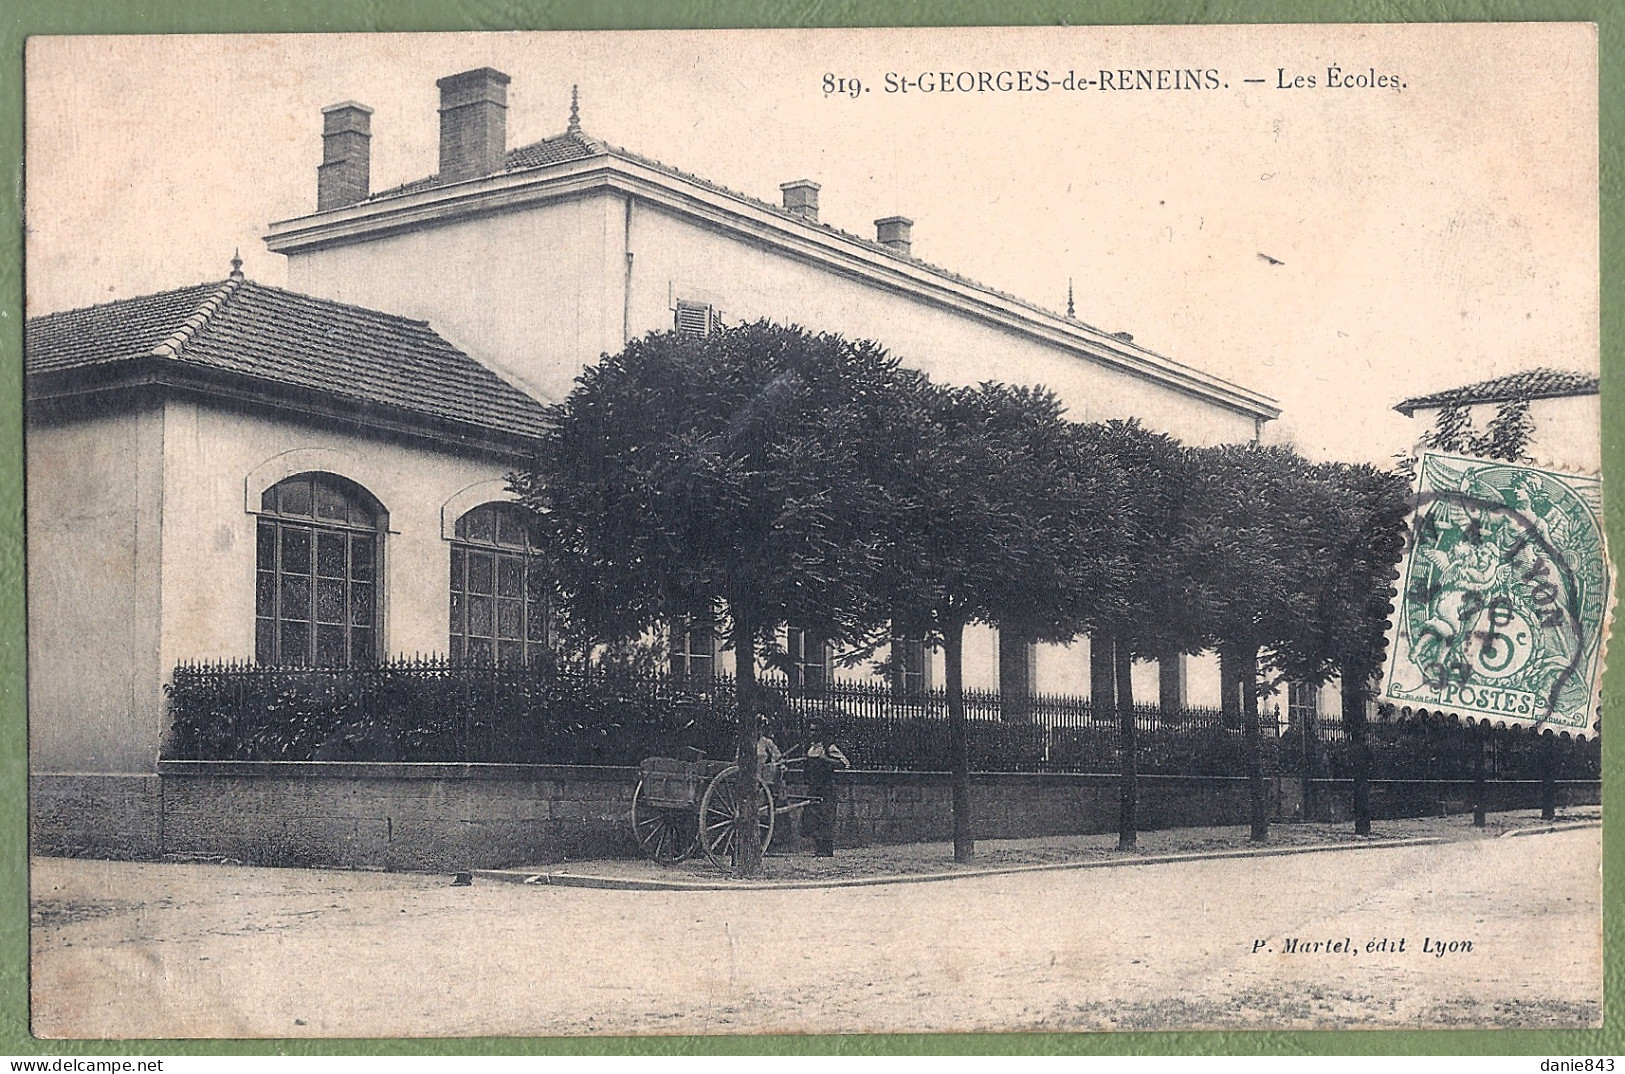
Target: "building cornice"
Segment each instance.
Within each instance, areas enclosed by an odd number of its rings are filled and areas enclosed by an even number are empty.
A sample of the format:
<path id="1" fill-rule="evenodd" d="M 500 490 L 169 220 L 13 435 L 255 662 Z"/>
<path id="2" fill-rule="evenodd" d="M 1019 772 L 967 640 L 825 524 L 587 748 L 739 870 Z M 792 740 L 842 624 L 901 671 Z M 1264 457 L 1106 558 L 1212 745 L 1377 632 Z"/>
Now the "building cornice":
<path id="1" fill-rule="evenodd" d="M 1128 341 L 894 253 L 843 232 L 774 209 L 756 201 L 611 151 L 579 160 L 439 186 L 273 223 L 264 241 L 272 252 L 291 254 L 362 242 L 476 216 L 517 211 L 535 205 L 603 192 L 636 198 L 716 230 L 857 280 L 914 298 L 1056 346 L 1081 358 L 1142 377 L 1262 422 L 1278 417 L 1281 409 L 1268 397 L 1141 348 Z"/>
<path id="2" fill-rule="evenodd" d="M 515 463 L 528 462 L 539 443 L 533 438 L 435 417 L 382 403 L 363 403 L 311 389 L 207 367 L 185 366 L 152 355 L 120 362 L 31 374 L 26 379 L 25 401 L 32 417 L 83 407 L 105 405 L 153 393 L 194 397 L 258 413 L 278 411 L 342 426 L 347 429 L 471 452 Z"/>

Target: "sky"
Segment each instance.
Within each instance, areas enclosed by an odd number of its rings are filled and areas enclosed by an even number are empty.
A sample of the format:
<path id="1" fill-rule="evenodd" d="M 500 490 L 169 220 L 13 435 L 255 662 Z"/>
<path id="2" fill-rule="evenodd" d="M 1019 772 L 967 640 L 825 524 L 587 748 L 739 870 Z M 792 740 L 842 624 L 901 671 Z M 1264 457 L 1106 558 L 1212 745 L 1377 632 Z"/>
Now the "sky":
<path id="1" fill-rule="evenodd" d="M 911 217 L 916 256 L 1060 312 L 1071 280 L 1079 319 L 1277 399 L 1284 415 L 1266 427 L 1266 441 L 1291 443 L 1312 458 L 1385 463 L 1409 447 L 1416 430 L 1390 407 L 1402 398 L 1538 366 L 1595 371 L 1598 364 L 1598 207 L 1596 37 L 1588 24 L 1447 26 L 1204 27 L 30 38 L 26 65 L 26 288 L 30 316 L 224 277 L 236 249 L 250 278 L 282 285 L 286 265 L 262 245 L 268 223 L 313 212 L 323 106 L 352 99 L 373 107 L 372 186 L 377 190 L 436 171 L 438 77 L 487 64 L 509 73 L 508 145 L 517 146 L 563 131 L 577 84 L 586 133 L 768 201 L 791 178 L 819 181 L 822 221 L 868 236 L 877 217 Z M 1194 76 L 1202 89 L 977 90 L 974 72 L 1008 72 L 1011 86 L 1126 70 L 1165 71 L 1177 87 Z M 972 72 L 968 92 L 921 92 L 945 73 Z M 1384 86 L 1328 86 L 1329 66 L 1346 79 L 1382 80 Z"/>

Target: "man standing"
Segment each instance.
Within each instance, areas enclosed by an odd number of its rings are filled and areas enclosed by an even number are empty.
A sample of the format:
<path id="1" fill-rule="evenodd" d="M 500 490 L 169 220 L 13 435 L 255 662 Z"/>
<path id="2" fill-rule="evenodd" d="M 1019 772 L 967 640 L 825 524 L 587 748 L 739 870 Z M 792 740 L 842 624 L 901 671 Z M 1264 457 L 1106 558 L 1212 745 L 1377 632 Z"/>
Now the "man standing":
<path id="1" fill-rule="evenodd" d="M 809 743 L 806 754 L 805 768 L 810 796 L 816 799 L 803 813 L 802 834 L 814 840 L 816 856 L 829 857 L 834 856 L 834 832 L 836 816 L 834 773 L 837 768 L 851 768 L 850 761 L 834 742 L 829 726 L 820 718 L 809 722 Z"/>

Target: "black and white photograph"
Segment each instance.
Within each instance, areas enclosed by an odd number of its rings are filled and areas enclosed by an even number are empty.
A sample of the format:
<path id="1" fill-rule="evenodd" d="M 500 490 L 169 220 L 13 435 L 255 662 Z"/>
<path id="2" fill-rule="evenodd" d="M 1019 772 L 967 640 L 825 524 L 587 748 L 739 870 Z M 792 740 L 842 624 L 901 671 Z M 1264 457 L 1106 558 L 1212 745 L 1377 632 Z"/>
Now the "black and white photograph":
<path id="1" fill-rule="evenodd" d="M 1601 688 L 1615 581 L 1602 530 L 1597 29 L 1591 23 L 30 37 L 25 60 L 25 397 L 31 1031 L 40 1038 L 385 1038 L 1444 1028 L 1593 1028 L 1603 1021 Z"/>

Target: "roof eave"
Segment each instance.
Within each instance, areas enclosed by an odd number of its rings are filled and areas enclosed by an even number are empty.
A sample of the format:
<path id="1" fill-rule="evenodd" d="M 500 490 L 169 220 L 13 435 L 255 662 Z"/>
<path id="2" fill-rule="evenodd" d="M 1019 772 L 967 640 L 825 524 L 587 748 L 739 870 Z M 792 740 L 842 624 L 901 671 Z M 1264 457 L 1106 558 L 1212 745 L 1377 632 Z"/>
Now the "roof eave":
<path id="1" fill-rule="evenodd" d="M 488 176 L 272 223 L 264 241 L 272 252 L 288 254 L 362 241 L 428 226 L 447 218 L 515 211 L 536 203 L 575 197 L 605 189 L 639 197 L 708 224 L 849 275 L 946 306 L 1070 350 L 1079 357 L 1142 376 L 1224 408 L 1267 422 L 1282 413 L 1275 400 L 1053 313 L 878 248 L 851 235 L 774 210 L 744 197 L 619 154 L 608 153 L 580 160 Z"/>
<path id="2" fill-rule="evenodd" d="M 148 355 L 114 362 L 27 374 L 24 395 L 29 406 L 104 396 L 150 388 L 196 392 L 224 402 L 261 407 L 267 405 L 383 432 L 515 458 L 528 458 L 539 444 L 541 436 L 481 425 L 383 402 L 361 402 L 338 393 Z"/>
<path id="3" fill-rule="evenodd" d="M 1575 398 L 1600 395 L 1600 388 L 1593 387 L 1585 390 L 1550 390 L 1527 393 L 1498 395 L 1463 399 L 1442 399 L 1431 396 L 1419 397 L 1401 401 L 1392 408 L 1410 419 L 1416 410 L 1442 409 L 1449 406 L 1474 406 L 1522 400 L 1533 401 L 1546 399 Z"/>

